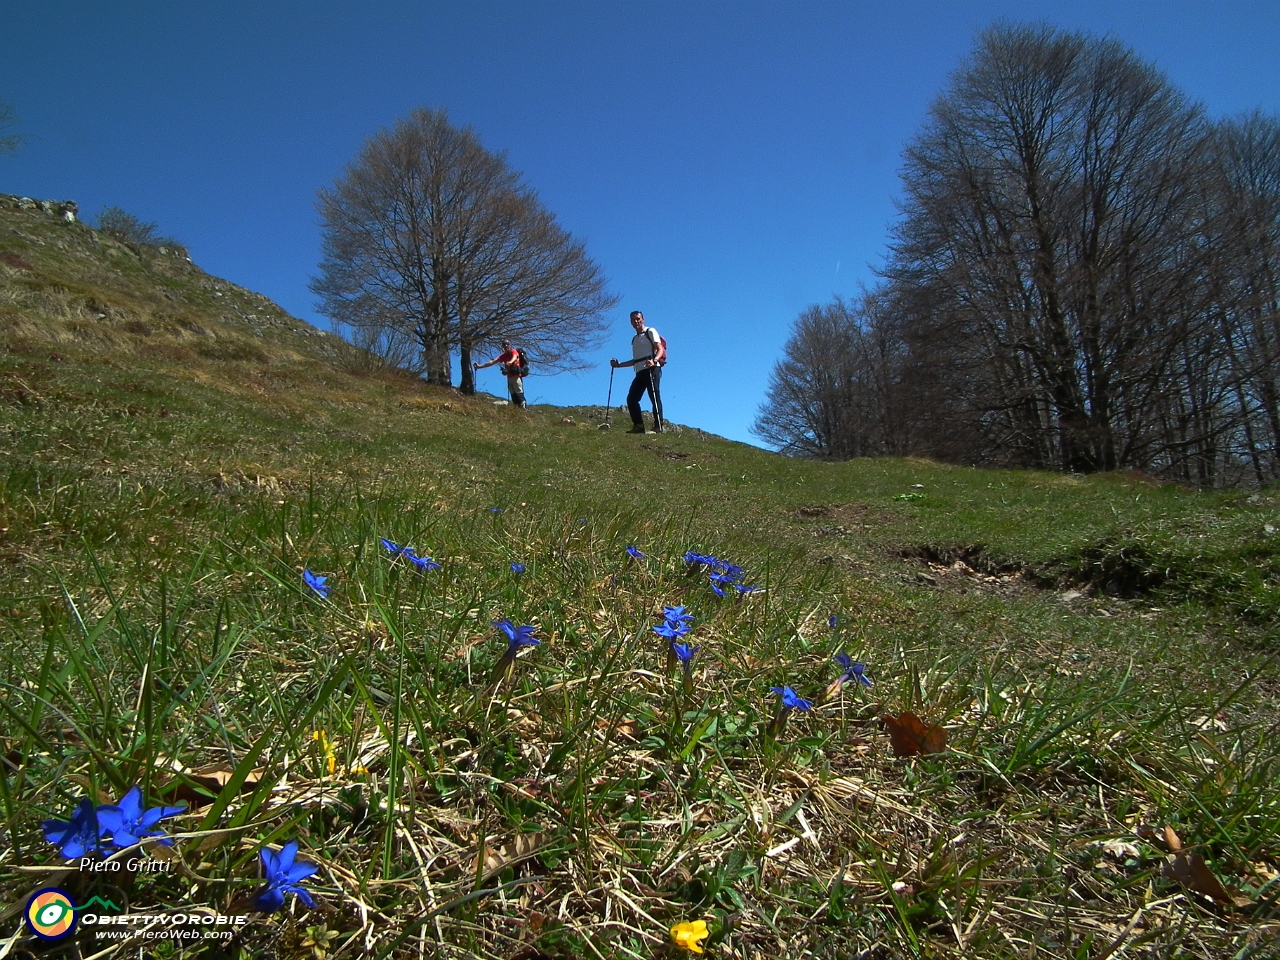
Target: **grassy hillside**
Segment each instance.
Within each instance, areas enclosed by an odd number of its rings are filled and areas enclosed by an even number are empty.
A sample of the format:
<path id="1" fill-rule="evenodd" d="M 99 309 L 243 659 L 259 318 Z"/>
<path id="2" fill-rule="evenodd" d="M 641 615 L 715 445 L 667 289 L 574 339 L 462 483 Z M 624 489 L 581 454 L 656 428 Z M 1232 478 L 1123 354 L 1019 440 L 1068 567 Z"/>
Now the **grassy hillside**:
<path id="1" fill-rule="evenodd" d="M 1272 492 L 1197 493 L 1130 475 L 1090 477 L 970 470 L 911 460 L 799 463 L 690 429 L 643 437 L 596 429 L 602 408 L 532 408 L 526 413 L 368 369 L 353 349 L 165 249 L 131 248 L 0 197 L 0 744 L 4 758 L 0 889 L 14 930 L 31 892 L 52 880 L 82 903 L 99 894 L 136 911 L 251 910 L 262 881 L 259 849 L 298 840 L 316 909 L 294 898 L 215 944 L 108 941 L 82 927 L 80 950 L 230 956 L 648 957 L 680 954 L 668 928 L 704 919 L 707 954 L 724 957 L 1277 957 L 1280 812 L 1275 651 L 1280 600 L 1280 499 Z M 40 821 L 69 818 L 82 797 L 109 804 L 138 783 L 149 805 L 185 800 L 187 811 L 161 824 L 180 839 L 149 850 L 168 873 L 66 873 Z M 909 710 L 947 731 L 945 752 L 899 758 L 881 717 Z M 687 680 L 654 629 L 672 604 L 690 612 L 696 653 Z M 508 642 L 492 621 L 534 626 L 541 642 L 490 683 Z M 684 559 L 689 550 L 740 565 L 739 590 Z M 863 663 L 874 684 L 835 686 L 840 651 Z M 781 685 L 816 703 L 776 729 Z M 421 570 L 381 538 L 433 557 L 441 568 Z M 305 584 L 303 570 L 326 577 L 327 598 Z M 1191 852 L 1172 852 L 1166 825 Z"/>

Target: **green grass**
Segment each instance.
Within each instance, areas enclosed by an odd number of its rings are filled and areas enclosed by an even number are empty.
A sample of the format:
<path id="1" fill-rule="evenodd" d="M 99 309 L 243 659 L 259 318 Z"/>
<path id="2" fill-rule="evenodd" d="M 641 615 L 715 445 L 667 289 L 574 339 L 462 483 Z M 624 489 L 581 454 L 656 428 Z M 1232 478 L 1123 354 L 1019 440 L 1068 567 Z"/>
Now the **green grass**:
<path id="1" fill-rule="evenodd" d="M 138 910 L 241 909 L 260 884 L 258 846 L 295 839 L 320 872 L 308 883 L 319 903 L 255 919 L 221 955 L 251 957 L 337 956 L 644 957 L 668 955 L 671 924 L 705 918 L 716 932 L 707 952 L 722 957 L 1273 957 L 1280 928 L 1276 640 L 1280 504 L 1273 491 L 1199 493 L 1128 476 L 1072 477 L 949 467 L 915 460 L 798 463 L 691 430 L 641 438 L 597 429 L 601 408 L 513 410 L 357 368 L 339 346 L 292 332 L 289 319 L 183 263 L 99 249 L 81 228 L 4 212 L 0 246 L 31 268 L 0 267 L 0 742 L 0 883 L 12 932 L 26 898 L 60 862 L 39 821 L 68 816 L 82 795 L 107 803 L 138 782 L 149 799 L 187 795 L 169 874 L 67 874 L 57 882 L 82 902 L 96 894 Z M 1136 831 L 1170 824 L 1238 897 L 1241 906 L 1215 905 L 1162 875 L 1165 852 Z M 830 659 L 842 648 L 867 664 L 876 684 L 793 716 L 776 744 L 764 738 L 781 683 L 815 698 L 838 674 Z M 950 749 L 937 757 L 895 759 L 878 718 L 906 708 L 947 726 Z M 693 689 L 687 695 L 655 634 L 664 604 L 684 604 L 695 615 Z M 722 600 L 680 559 L 689 548 L 734 560 L 763 592 Z M 521 655 L 508 683 L 488 683 L 506 644 L 490 620 L 536 625 L 543 645 Z M 380 536 L 431 554 L 443 568 L 421 575 L 383 551 Z M 328 601 L 303 585 L 303 568 L 329 577 Z"/>

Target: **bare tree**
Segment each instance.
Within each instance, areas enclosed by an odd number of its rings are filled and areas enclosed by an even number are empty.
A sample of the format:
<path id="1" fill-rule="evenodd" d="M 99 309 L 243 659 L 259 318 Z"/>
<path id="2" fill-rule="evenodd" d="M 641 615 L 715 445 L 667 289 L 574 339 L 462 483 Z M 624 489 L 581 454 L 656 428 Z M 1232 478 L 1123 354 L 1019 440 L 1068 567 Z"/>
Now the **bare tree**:
<path id="1" fill-rule="evenodd" d="M 839 459 L 902 452 L 892 397 L 900 363 L 901 344 L 882 302 L 874 294 L 865 294 L 852 304 L 838 298 L 829 305 L 808 307 L 797 319 L 784 349 L 784 358 L 774 365 L 766 398 L 750 431 L 782 452 L 797 456 Z"/>
<path id="2" fill-rule="evenodd" d="M 421 369 L 431 383 L 452 384 L 451 355 L 455 346 L 460 352 L 463 392 L 474 391 L 471 352 L 505 338 L 522 341 L 541 370 L 575 367 L 582 352 L 600 341 L 603 314 L 618 302 L 607 291 L 602 272 L 507 164 L 504 155 L 486 151 L 470 128 L 452 127 L 445 112 L 418 108 L 393 127 L 373 135 L 331 188 L 319 191 L 318 207 L 322 220 L 324 258 L 310 288 L 319 296 L 319 310 L 343 325 L 364 330 L 368 343 L 401 344 L 410 336 L 421 351 Z"/>
<path id="3" fill-rule="evenodd" d="M 381 322 L 367 318 L 359 325 L 340 324 L 340 332 L 361 351 L 351 355 L 350 360 L 355 369 L 369 370 L 396 369 L 420 376 L 423 372 L 420 347 L 411 333 L 389 318 Z"/>
<path id="4" fill-rule="evenodd" d="M 20 135 L 4 132 L 11 128 L 17 123 L 17 117 L 13 107 L 7 103 L 0 101 L 0 155 L 15 152 L 24 140 Z"/>
<path id="5" fill-rule="evenodd" d="M 109 206 L 103 208 L 97 217 L 97 229 L 118 241 L 137 247 L 184 247 L 177 239 L 160 234 L 158 226 L 155 222 L 145 222 L 119 207 Z"/>
<path id="6" fill-rule="evenodd" d="M 1213 276 L 1214 308 L 1226 370 L 1222 373 L 1238 413 L 1238 428 L 1228 440 L 1233 441 L 1258 484 L 1280 479 L 1280 121 L 1257 113 L 1219 124 L 1215 141 L 1217 175 L 1206 230 L 1206 244 L 1214 254 Z"/>
<path id="7" fill-rule="evenodd" d="M 887 277 L 931 308 L 917 316 L 911 342 L 928 350 L 937 368 L 962 372 L 956 383 L 976 428 L 986 432 L 986 442 L 1030 465 L 1082 471 L 1144 465 L 1159 457 L 1170 440 L 1161 423 L 1164 397 L 1179 376 L 1178 361 L 1205 321 L 1198 305 L 1203 267 L 1199 236 L 1202 201 L 1198 191 L 1208 169 L 1208 129 L 1197 107 L 1189 103 L 1153 68 L 1119 43 L 1048 28 L 1000 25 L 982 34 L 973 55 L 932 109 L 928 124 L 906 151 L 904 217 L 897 230 Z"/>

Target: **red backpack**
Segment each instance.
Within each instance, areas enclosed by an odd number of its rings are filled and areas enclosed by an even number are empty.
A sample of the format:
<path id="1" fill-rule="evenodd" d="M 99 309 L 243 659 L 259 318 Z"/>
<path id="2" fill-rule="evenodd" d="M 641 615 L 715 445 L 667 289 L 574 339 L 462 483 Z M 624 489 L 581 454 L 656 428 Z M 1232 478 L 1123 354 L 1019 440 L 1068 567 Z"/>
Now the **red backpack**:
<path id="1" fill-rule="evenodd" d="M 663 359 L 658 366 L 665 366 L 668 357 L 667 348 L 667 342 L 665 338 L 659 334 L 657 339 L 660 341 L 663 355 Z M 652 337 L 648 336 L 648 332 L 653 330 L 653 328 L 646 328 L 646 336 L 654 347 L 656 352 L 657 343 L 654 342 Z"/>

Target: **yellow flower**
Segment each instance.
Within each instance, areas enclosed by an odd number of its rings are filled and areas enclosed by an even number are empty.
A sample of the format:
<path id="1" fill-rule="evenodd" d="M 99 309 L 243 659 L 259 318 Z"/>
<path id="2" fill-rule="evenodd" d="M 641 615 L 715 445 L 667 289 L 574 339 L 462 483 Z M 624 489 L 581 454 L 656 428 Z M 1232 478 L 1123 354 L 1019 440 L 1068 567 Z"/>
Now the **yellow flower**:
<path id="1" fill-rule="evenodd" d="M 336 755 L 331 742 L 328 738 L 324 730 L 314 730 L 312 739 L 319 743 L 330 777 L 335 773 L 336 765 Z"/>
<path id="2" fill-rule="evenodd" d="M 707 925 L 703 919 L 692 922 L 685 922 L 679 923 L 672 927 L 670 931 L 671 936 L 676 945 L 691 952 L 700 954 L 704 952 L 698 942 L 710 935 Z"/>

